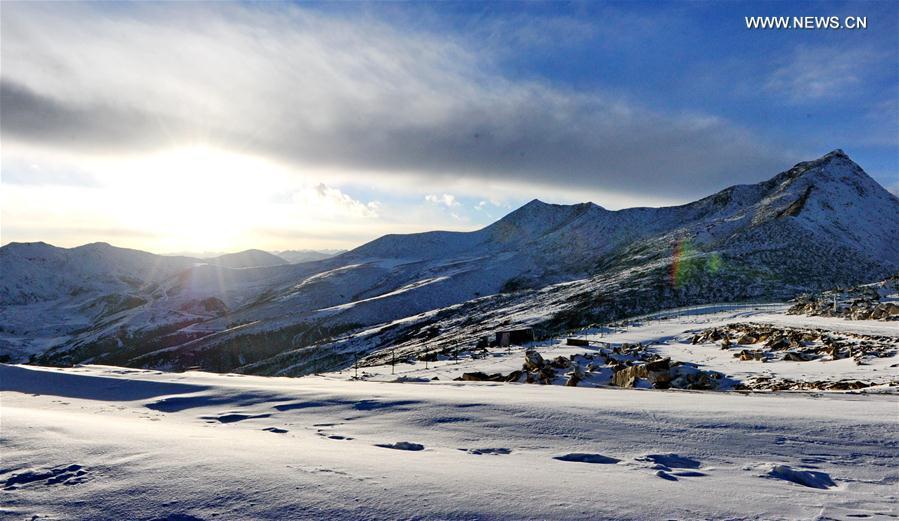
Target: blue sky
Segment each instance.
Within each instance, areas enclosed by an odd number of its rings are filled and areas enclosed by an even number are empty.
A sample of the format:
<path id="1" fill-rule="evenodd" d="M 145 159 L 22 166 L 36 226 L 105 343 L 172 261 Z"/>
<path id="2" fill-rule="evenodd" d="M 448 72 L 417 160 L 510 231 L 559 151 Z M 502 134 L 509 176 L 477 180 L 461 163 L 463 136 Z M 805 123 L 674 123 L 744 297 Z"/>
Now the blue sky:
<path id="1" fill-rule="evenodd" d="M 894 2 L 750 2 L 344 3 L 6 4 L 2 18 L 2 242 L 43 240 L 68 247 L 95 240 L 159 251 L 351 247 L 385 233 L 479 228 L 533 198 L 562 203 L 590 200 L 608 208 L 685 203 L 733 184 L 764 180 L 796 163 L 841 147 L 884 187 L 899 191 L 899 6 Z M 866 30 L 749 30 L 745 16 L 863 16 Z"/>

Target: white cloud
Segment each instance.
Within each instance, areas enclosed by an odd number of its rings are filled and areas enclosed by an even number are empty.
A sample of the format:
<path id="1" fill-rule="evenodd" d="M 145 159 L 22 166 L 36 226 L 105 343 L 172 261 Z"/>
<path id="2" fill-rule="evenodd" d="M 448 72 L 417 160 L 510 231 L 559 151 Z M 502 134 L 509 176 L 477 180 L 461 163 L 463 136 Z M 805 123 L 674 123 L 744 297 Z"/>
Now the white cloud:
<path id="1" fill-rule="evenodd" d="M 448 208 L 450 208 L 461 205 L 460 204 L 453 195 L 444 193 L 440 195 L 429 194 L 424 197 L 425 201 L 434 204 L 446 206 Z"/>
<path id="2" fill-rule="evenodd" d="M 883 54 L 863 47 L 842 45 L 838 46 L 819 46 L 799 45 L 790 55 L 780 60 L 778 65 L 770 74 L 765 84 L 765 89 L 771 93 L 784 95 L 793 102 L 805 102 L 839 98 L 853 94 L 856 88 L 861 86 L 871 67 L 882 67 Z"/>
<path id="3" fill-rule="evenodd" d="M 369 219 L 379 218 L 378 210 L 381 206 L 379 202 L 373 201 L 366 203 L 354 199 L 337 188 L 330 187 L 320 182 L 317 186 L 308 188 L 293 194 L 292 198 L 294 203 L 301 206 L 304 211 L 314 212 L 327 217 L 346 216 Z"/>

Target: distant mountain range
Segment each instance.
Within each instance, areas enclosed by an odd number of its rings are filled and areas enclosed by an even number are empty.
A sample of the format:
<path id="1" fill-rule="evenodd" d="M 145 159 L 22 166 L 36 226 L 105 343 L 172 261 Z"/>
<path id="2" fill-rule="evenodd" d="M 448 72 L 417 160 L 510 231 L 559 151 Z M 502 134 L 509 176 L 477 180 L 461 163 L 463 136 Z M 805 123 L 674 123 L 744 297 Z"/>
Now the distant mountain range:
<path id="1" fill-rule="evenodd" d="M 306 249 L 304 250 L 287 250 L 274 252 L 274 254 L 292 264 L 326 259 L 346 252 L 346 250 L 312 250 Z"/>
<path id="2" fill-rule="evenodd" d="M 399 356 L 425 356 L 472 347 L 480 337 L 500 328 L 530 325 L 541 335 L 671 306 L 708 302 L 791 297 L 797 293 L 880 279 L 899 271 L 899 200 L 880 186 L 839 149 L 813 161 L 804 162 L 759 184 L 734 186 L 685 206 L 608 211 L 592 203 L 565 206 L 533 201 L 477 232 L 434 232 L 406 235 L 389 235 L 333 257 L 296 264 L 281 263 L 275 255 L 253 250 L 215 261 L 161 256 L 99 244 L 64 250 L 44 244 L 10 244 L 0 249 L 0 352 L 10 359 L 52 364 L 87 362 L 168 369 L 196 366 L 215 371 L 297 375 L 348 365 L 358 358 L 378 359 L 388 347 Z"/>

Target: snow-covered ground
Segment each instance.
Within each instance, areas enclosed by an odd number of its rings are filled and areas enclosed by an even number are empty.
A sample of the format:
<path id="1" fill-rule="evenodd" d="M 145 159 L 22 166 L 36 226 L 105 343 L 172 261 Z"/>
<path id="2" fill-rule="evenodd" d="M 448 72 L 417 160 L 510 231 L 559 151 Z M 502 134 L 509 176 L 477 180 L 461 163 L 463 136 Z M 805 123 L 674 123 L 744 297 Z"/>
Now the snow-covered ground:
<path id="1" fill-rule="evenodd" d="M 718 371 L 737 381 L 760 375 L 804 381 L 861 380 L 878 384 L 877 390 L 898 390 L 892 387 L 884 389 L 885 385 L 899 380 L 899 357 L 873 358 L 864 365 L 857 365 L 852 358 L 796 362 L 779 360 L 770 362 L 742 361 L 734 357 L 740 346 L 724 351 L 716 344 L 692 344 L 693 335 L 707 329 L 734 323 L 749 323 L 808 329 L 817 328 L 834 332 L 895 338 L 895 347 L 899 350 L 899 323 L 872 320 L 856 321 L 835 317 L 813 317 L 783 314 L 788 306 L 783 304 L 745 305 L 711 305 L 660 313 L 632 322 L 618 324 L 613 327 L 576 332 L 572 337 L 590 341 L 591 347 L 568 346 L 565 338 L 535 343 L 526 347 L 490 348 L 485 358 L 465 357 L 428 362 L 420 361 L 348 369 L 335 374 L 344 377 L 358 375 L 368 380 L 389 381 L 404 378 L 451 380 L 469 372 L 498 373 L 506 374 L 522 368 L 526 348 L 536 350 L 546 360 L 594 352 L 606 347 L 640 343 L 647 346 L 647 350 L 675 361 L 695 363 L 701 369 Z M 612 374 L 606 370 L 583 380 L 579 386 L 606 385 Z"/>
<path id="2" fill-rule="evenodd" d="M 102 366 L 56 369 L 0 365 L 2 440 L 2 517 L 13 519 L 693 519 L 893 519 L 899 516 L 899 403 L 895 395 L 863 393 L 751 393 L 570 387 L 452 381 L 464 371 L 504 372 L 521 367 L 522 351 L 496 349 L 487 358 L 397 365 L 359 369 L 373 376 L 363 380 L 350 380 L 352 370 L 296 379 L 201 373 L 167 373 Z M 595 342 L 647 342 L 667 356 L 728 370 L 830 373 L 848 371 L 897 373 L 889 364 L 855 366 L 851 360 L 765 363 L 719 360 L 717 346 L 690 345 L 691 332 L 737 320 L 795 325 L 850 329 L 861 333 L 899 336 L 894 323 L 785 316 L 774 310 L 745 307 L 714 314 L 682 315 L 589 335 Z M 586 348 L 546 342 L 537 349 L 551 356 L 584 353 Z M 382 381 L 407 376 L 405 384 Z"/>

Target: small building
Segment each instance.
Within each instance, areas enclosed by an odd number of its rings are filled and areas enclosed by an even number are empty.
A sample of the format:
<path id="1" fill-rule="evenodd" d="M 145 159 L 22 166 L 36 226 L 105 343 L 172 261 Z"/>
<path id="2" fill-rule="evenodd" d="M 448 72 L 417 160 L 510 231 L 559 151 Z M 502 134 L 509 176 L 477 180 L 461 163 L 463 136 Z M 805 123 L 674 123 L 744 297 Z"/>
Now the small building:
<path id="1" fill-rule="evenodd" d="M 497 346 L 502 347 L 507 347 L 511 345 L 521 345 L 525 343 L 534 341 L 535 338 L 532 327 L 518 329 L 497 331 L 495 341 Z"/>

